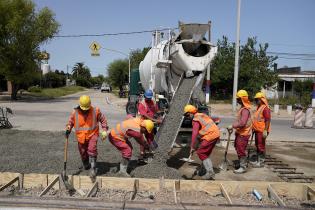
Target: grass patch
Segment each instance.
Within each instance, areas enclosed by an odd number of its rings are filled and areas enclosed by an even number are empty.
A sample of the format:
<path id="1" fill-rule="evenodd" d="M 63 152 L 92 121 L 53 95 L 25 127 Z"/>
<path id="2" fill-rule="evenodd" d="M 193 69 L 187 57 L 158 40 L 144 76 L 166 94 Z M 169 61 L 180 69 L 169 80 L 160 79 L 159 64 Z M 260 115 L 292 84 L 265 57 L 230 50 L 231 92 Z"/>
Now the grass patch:
<path id="1" fill-rule="evenodd" d="M 32 92 L 29 94 L 36 96 L 52 98 L 55 98 L 71 94 L 79 92 L 85 90 L 85 88 L 80 86 L 66 86 L 68 87 L 52 88 L 45 88 L 40 90 L 42 91 L 38 92 Z"/>

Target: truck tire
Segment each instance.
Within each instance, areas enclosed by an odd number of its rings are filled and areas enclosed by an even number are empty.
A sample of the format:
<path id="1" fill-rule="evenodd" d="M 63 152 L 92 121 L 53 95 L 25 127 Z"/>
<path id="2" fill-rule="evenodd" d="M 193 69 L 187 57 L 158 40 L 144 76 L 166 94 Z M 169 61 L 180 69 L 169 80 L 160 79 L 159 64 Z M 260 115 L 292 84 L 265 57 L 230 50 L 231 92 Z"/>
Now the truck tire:
<path id="1" fill-rule="evenodd" d="M 132 102 L 128 101 L 126 107 L 126 113 L 129 114 L 133 114 L 131 115 L 136 116 L 138 110 L 137 109 L 137 104 L 134 102 Z"/>

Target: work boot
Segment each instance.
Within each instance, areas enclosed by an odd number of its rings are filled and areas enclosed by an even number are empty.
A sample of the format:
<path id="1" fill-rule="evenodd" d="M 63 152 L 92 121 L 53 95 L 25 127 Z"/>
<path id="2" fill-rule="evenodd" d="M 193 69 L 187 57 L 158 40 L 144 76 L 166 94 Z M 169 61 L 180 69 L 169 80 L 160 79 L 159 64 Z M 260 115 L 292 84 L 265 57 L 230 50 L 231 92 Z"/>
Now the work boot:
<path id="1" fill-rule="evenodd" d="M 89 156 L 91 157 L 89 157 L 90 167 L 91 165 L 90 172 L 90 177 L 92 180 L 94 182 L 96 178 L 97 173 L 96 162 L 96 157 Z"/>
<path id="2" fill-rule="evenodd" d="M 240 167 L 238 169 L 234 170 L 234 173 L 239 174 L 244 173 L 246 172 L 247 164 L 247 158 L 245 157 L 241 157 L 240 160 Z"/>
<path id="3" fill-rule="evenodd" d="M 206 169 L 206 174 L 200 177 L 204 180 L 214 180 L 215 174 L 213 168 L 212 162 L 210 158 L 206 158 L 208 159 L 203 160 L 203 164 L 205 169 Z"/>
<path id="4" fill-rule="evenodd" d="M 257 156 L 258 158 L 256 163 L 254 164 L 253 165 L 254 168 L 259 168 L 264 167 L 265 155 L 264 153 L 258 153 Z"/>
<path id="5" fill-rule="evenodd" d="M 129 177 L 131 176 L 127 173 L 128 163 L 129 165 L 129 160 L 125 158 L 124 157 L 120 163 L 120 171 L 119 169 L 118 174 L 122 176 L 123 177 Z"/>
<path id="6" fill-rule="evenodd" d="M 85 159 L 87 160 L 82 160 L 84 170 L 89 170 L 91 168 L 91 164 L 89 163 L 89 159 Z"/>

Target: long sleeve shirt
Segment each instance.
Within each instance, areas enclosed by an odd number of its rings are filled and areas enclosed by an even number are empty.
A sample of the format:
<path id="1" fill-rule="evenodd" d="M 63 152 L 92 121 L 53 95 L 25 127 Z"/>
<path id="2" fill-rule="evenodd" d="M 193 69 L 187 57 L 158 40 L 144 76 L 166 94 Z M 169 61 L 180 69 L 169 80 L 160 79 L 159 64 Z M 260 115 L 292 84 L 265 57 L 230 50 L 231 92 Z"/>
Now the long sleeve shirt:
<path id="1" fill-rule="evenodd" d="M 196 121 L 192 121 L 192 133 L 191 144 L 191 148 L 195 148 L 196 141 L 199 133 L 200 127 L 200 123 Z"/>

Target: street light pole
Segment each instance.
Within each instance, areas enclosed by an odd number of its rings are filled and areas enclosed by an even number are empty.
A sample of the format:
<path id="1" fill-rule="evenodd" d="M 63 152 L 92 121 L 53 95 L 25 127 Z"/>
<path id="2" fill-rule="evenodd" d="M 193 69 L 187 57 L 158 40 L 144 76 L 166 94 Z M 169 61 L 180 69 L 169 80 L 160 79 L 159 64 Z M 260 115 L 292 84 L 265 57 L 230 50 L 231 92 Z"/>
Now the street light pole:
<path id="1" fill-rule="evenodd" d="M 235 46 L 235 58 L 234 75 L 233 92 L 233 98 L 232 105 L 233 111 L 236 111 L 236 95 L 238 87 L 238 82 L 239 64 L 239 53 L 240 35 L 240 16 L 241 4 L 241 0 L 238 0 L 237 15 L 237 28 Z"/>

